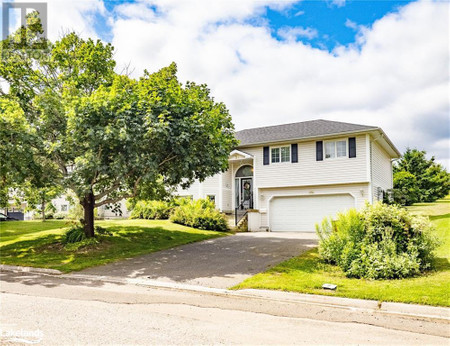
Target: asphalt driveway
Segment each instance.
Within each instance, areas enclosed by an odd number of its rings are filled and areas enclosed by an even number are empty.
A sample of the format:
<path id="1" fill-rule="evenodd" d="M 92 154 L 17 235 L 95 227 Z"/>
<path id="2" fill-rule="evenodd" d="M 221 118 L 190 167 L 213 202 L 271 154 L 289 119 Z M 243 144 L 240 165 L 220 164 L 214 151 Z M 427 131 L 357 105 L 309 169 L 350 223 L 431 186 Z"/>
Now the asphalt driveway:
<path id="1" fill-rule="evenodd" d="M 285 233 L 258 232 L 254 233 L 240 233 L 233 235 L 181 246 L 97 267 L 87 269 L 80 272 L 84 274 L 119 277 L 124 278 L 147 278 L 156 280 L 219 288 L 228 288 L 240 282 L 249 277 L 289 258 L 296 256 L 317 244 L 317 239 L 314 233 Z"/>

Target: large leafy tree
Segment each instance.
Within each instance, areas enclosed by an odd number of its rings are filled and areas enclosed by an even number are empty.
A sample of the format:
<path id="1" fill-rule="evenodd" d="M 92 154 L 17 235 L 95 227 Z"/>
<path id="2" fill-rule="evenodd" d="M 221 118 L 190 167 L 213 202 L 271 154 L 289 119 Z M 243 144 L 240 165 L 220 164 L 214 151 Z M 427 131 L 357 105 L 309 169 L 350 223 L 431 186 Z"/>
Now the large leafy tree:
<path id="1" fill-rule="evenodd" d="M 0 169 L 0 207 L 7 207 L 9 199 L 9 190 L 12 188 L 24 183 L 29 172 L 38 169 L 34 163 L 32 150 L 29 144 L 33 139 L 34 135 L 29 127 L 23 112 L 18 104 L 6 99 L 0 98 L 0 158 L 1 162 Z"/>
<path id="2" fill-rule="evenodd" d="M 38 167 L 50 167 L 53 171 L 52 178 L 54 183 L 75 193 L 84 209 L 84 228 L 87 236 L 94 236 L 94 208 L 138 195 L 142 189 L 161 179 L 166 186 L 189 185 L 195 179 L 203 179 L 227 168 L 229 151 L 236 143 L 231 118 L 224 104 L 215 102 L 206 86 L 189 82 L 184 85 L 178 82 L 176 65 L 172 64 L 153 74 L 146 72 L 142 78 L 136 80 L 114 73 L 113 47 L 100 41 L 84 40 L 72 32 L 54 44 L 48 44 L 49 50 L 37 58 L 22 51 L 10 55 L 13 63 L 3 62 L 0 66 L 0 76 L 6 80 L 10 87 L 8 92 L 3 91 L 2 97 L 13 100 L 19 107 L 33 136 L 27 144 Z M 28 177 L 34 177 L 36 169 L 27 171 Z M 1 117 L 11 117 L 10 111 L 2 112 Z"/>
<path id="3" fill-rule="evenodd" d="M 442 165 L 436 163 L 434 156 L 427 160 L 426 152 L 408 148 L 399 161 L 394 166 L 394 196 L 396 201 L 402 204 L 409 205 L 416 202 L 432 202 L 447 195 L 450 190 L 450 175 Z"/>

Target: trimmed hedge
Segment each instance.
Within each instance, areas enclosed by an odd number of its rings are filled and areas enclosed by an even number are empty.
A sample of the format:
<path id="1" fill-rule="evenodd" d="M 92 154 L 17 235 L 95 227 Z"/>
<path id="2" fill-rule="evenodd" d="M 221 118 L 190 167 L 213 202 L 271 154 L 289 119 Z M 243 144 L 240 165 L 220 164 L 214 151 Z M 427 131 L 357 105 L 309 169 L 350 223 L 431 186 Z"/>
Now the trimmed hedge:
<path id="1" fill-rule="evenodd" d="M 348 277 L 375 279 L 394 279 L 414 276 L 431 268 L 433 261 L 433 251 L 437 245 L 437 241 L 432 233 L 433 226 L 427 218 L 420 216 L 414 216 L 405 209 L 397 206 L 387 205 L 379 202 L 373 205 L 368 204 L 360 211 L 353 209 L 345 213 L 339 213 L 336 221 L 326 218 L 321 225 L 316 225 L 316 230 L 319 237 L 319 253 L 326 262 L 337 265 L 341 268 Z"/>
<path id="2" fill-rule="evenodd" d="M 168 219 L 174 207 L 175 206 L 168 203 L 169 202 L 159 201 L 146 201 L 142 200 L 137 202 L 133 209 L 131 213 L 130 218 L 135 219 Z"/>
<path id="3" fill-rule="evenodd" d="M 219 212 L 215 207 L 214 203 L 204 199 L 200 199 L 193 201 L 187 199 L 177 201 L 180 204 L 174 209 L 170 218 L 172 222 L 196 228 L 204 230 L 225 231 L 229 230 L 228 224 L 225 215 Z"/>
<path id="4" fill-rule="evenodd" d="M 133 208 L 131 212 L 130 218 L 139 219 L 170 219 L 172 222 L 204 230 L 225 231 L 229 231 L 228 224 L 225 215 L 219 212 L 216 208 L 213 202 L 205 199 L 192 200 L 187 198 L 183 199 L 175 199 L 169 202 L 161 201 L 138 201 Z"/>

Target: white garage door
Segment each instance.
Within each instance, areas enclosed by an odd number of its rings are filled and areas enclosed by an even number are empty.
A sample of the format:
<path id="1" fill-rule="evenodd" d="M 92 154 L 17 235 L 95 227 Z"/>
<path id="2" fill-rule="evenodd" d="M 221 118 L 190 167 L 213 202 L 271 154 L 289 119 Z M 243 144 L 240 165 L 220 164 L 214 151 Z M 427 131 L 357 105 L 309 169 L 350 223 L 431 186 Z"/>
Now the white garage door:
<path id="1" fill-rule="evenodd" d="M 342 211 L 350 208 L 355 207 L 355 202 L 353 197 L 348 194 L 339 194 L 338 195 L 308 196 L 275 197 L 271 200 L 270 207 L 270 222 L 272 231 L 292 231 L 315 232 L 315 223 L 321 223 L 324 217 L 330 216 L 334 217 L 338 211 Z"/>

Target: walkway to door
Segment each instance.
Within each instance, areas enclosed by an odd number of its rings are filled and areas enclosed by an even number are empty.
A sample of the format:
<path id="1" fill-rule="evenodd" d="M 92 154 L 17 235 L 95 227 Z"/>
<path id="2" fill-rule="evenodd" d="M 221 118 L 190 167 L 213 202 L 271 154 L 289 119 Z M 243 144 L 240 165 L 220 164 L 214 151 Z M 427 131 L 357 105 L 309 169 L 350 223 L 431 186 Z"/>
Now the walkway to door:
<path id="1" fill-rule="evenodd" d="M 315 234 L 309 233 L 283 233 L 258 232 L 254 233 L 240 233 L 233 235 L 181 246 L 174 248 L 98 267 L 87 269 L 81 272 L 85 274 L 133 278 L 146 278 L 157 280 L 218 288 L 227 288 L 237 284 L 249 277 L 287 259 L 298 255 L 312 247 L 316 246 L 317 242 Z"/>

